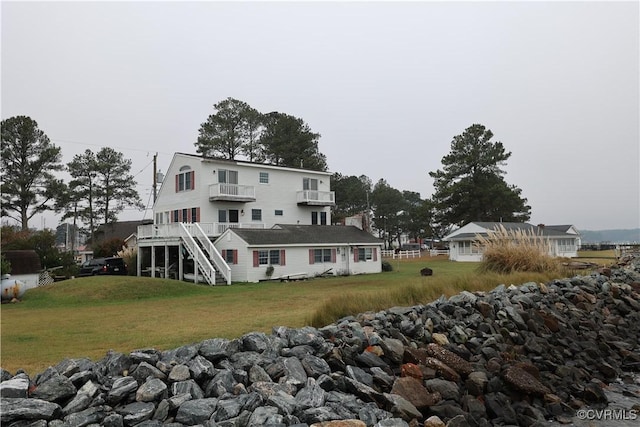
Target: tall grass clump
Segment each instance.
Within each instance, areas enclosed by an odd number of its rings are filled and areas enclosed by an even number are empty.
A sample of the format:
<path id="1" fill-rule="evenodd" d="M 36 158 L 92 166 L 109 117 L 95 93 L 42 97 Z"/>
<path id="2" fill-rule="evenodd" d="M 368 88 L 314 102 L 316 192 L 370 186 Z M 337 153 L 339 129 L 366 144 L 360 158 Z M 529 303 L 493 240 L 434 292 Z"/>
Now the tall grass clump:
<path id="1" fill-rule="evenodd" d="M 124 262 L 128 265 L 128 276 L 137 276 L 137 249 L 133 247 L 122 246 L 122 250 L 117 252 L 116 256 L 123 258 Z"/>
<path id="2" fill-rule="evenodd" d="M 559 261 L 549 255 L 549 242 L 541 235 L 537 234 L 532 230 L 508 230 L 501 225 L 494 230 L 489 232 L 486 236 L 478 235 L 475 243 L 483 253 L 483 259 L 479 268 L 481 272 L 493 272 L 507 274 L 515 272 L 539 272 L 556 271 L 561 268 Z"/>

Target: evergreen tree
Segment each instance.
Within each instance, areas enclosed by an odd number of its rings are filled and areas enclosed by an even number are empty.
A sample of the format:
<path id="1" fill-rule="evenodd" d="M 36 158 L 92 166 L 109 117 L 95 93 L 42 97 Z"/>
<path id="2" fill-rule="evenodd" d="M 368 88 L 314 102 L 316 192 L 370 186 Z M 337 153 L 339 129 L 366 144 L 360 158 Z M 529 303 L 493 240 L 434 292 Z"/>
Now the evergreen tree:
<path id="1" fill-rule="evenodd" d="M 74 156 L 73 160 L 68 163 L 68 170 L 73 179 L 69 182 L 69 189 L 68 202 L 63 219 L 73 217 L 79 218 L 88 225 L 90 237 L 94 242 L 95 232 L 99 223 L 105 224 L 117 221 L 117 215 L 127 207 L 131 206 L 138 209 L 143 209 L 144 207 L 135 188 L 135 182 L 133 177 L 130 173 L 131 159 L 125 159 L 122 153 L 116 151 L 111 148 L 105 147 L 96 154 L 87 148 L 83 154 Z"/>
<path id="2" fill-rule="evenodd" d="M 256 144 L 261 129 L 262 115 L 245 102 L 232 98 L 228 98 L 214 105 L 215 113 L 209 116 L 206 122 L 202 124 L 199 130 L 199 136 L 196 143 L 196 151 L 207 157 L 221 157 L 232 161 L 238 154 L 246 154 L 250 160 L 259 157 L 260 147 Z"/>
<path id="3" fill-rule="evenodd" d="M 61 162 L 61 155 L 60 148 L 52 144 L 46 134 L 39 129 L 36 121 L 26 116 L 16 116 L 2 121 L 1 126 L 1 138 L 2 144 L 0 160 L 1 191 L 1 215 L 17 220 L 21 226 L 22 230 L 28 230 L 28 221 L 35 215 L 42 212 L 55 209 L 54 203 L 60 196 L 65 186 L 62 180 L 54 177 L 53 172 L 62 170 L 64 166 Z"/>
<path id="4" fill-rule="evenodd" d="M 265 115 L 265 129 L 261 137 L 261 143 L 264 150 L 265 160 L 275 165 L 321 171 L 327 171 L 326 157 L 318 149 L 318 141 L 320 134 L 312 132 L 309 126 L 302 119 L 282 113 L 273 112 Z"/>
<path id="5" fill-rule="evenodd" d="M 521 190 L 515 186 L 507 184 L 502 176 L 506 174 L 501 168 L 512 154 L 506 151 L 502 143 L 491 141 L 493 133 L 480 124 L 474 124 L 465 130 L 463 134 L 454 137 L 451 146 L 451 152 L 442 159 L 443 169 L 428 173 L 434 178 L 435 191 L 433 201 L 436 211 L 434 220 L 440 227 L 461 226 L 472 221 L 501 221 L 524 222 L 530 218 L 530 206 L 526 205 L 527 199 L 521 197 Z"/>

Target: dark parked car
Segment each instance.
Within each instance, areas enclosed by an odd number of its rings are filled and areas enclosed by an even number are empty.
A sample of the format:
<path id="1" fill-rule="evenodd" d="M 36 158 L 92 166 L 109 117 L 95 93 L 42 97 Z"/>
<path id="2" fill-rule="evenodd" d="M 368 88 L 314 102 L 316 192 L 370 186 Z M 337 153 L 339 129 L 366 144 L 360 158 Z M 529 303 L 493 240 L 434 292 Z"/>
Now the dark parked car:
<path id="1" fill-rule="evenodd" d="M 107 257 L 105 258 L 98 258 L 92 259 L 82 264 L 79 274 L 79 276 L 108 275 L 128 275 L 128 269 L 126 264 L 123 259 L 119 257 Z"/>

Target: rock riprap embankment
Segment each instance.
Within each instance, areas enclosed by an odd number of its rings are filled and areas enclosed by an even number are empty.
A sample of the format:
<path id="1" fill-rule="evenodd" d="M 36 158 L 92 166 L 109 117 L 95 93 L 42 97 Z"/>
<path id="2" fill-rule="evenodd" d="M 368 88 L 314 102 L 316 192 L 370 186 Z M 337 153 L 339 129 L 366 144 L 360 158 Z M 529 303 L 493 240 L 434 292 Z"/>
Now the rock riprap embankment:
<path id="1" fill-rule="evenodd" d="M 271 334 L 250 333 L 233 340 L 216 338 L 170 350 L 140 349 L 127 354 L 111 352 L 98 362 L 85 359 L 68 359 L 31 378 L 24 373 L 0 372 L 0 420 L 4 426 L 178 426 L 423 426 L 546 425 L 551 422 L 569 422 L 579 408 L 607 406 L 606 384 L 630 382 L 640 367 L 640 259 L 630 259 L 626 265 L 603 272 L 552 281 L 546 284 L 528 283 L 516 287 L 500 285 L 489 293 L 464 292 L 423 306 L 401 307 L 346 318 L 320 329 L 275 327 Z M 628 391 L 631 402 L 639 397 Z"/>

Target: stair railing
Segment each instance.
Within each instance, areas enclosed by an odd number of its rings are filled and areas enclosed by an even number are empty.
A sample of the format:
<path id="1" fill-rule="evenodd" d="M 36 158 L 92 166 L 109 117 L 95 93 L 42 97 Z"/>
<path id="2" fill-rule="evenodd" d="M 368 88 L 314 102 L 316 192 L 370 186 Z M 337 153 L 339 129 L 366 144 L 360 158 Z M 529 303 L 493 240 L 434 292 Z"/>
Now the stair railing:
<path id="1" fill-rule="evenodd" d="M 180 236 L 190 254 L 194 259 L 194 273 L 197 277 L 199 267 L 207 283 L 211 285 L 215 285 L 215 269 L 204 252 L 202 250 L 193 237 L 187 228 L 184 223 L 180 223 Z"/>

